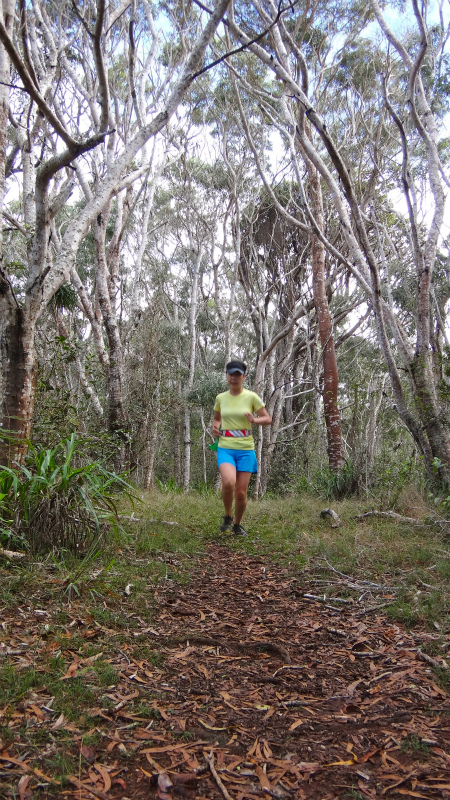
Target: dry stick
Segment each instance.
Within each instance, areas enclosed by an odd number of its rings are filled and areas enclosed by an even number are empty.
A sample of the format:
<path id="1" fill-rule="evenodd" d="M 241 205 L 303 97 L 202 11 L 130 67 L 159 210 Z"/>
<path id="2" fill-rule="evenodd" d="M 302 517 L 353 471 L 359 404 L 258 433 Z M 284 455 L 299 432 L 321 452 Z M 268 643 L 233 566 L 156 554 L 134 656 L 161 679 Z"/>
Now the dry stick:
<path id="1" fill-rule="evenodd" d="M 391 511 L 379 511 L 373 510 L 357 516 L 356 515 L 355 519 L 360 520 L 364 520 L 365 518 L 373 516 L 378 517 L 386 517 L 395 520 L 399 522 L 411 524 L 415 526 L 423 526 L 427 524 L 420 520 L 403 516 L 395 512 Z"/>
<path id="2" fill-rule="evenodd" d="M 430 664 L 435 667 L 442 669 L 448 669 L 448 664 L 440 662 L 435 659 L 431 657 L 427 654 L 420 650 L 416 650 L 417 653 L 420 659 Z"/>
<path id="3" fill-rule="evenodd" d="M 330 564 L 326 558 L 323 558 L 329 569 L 334 573 L 354 583 L 358 583 L 360 587 L 367 586 L 376 588 L 380 590 L 384 590 L 397 591 L 400 587 L 394 587 L 383 584 L 380 584 L 369 581 L 363 580 L 359 580 L 345 574 L 337 570 Z"/>
<path id="4" fill-rule="evenodd" d="M 233 800 L 233 799 L 228 792 L 220 778 L 214 766 L 214 756 L 212 750 L 208 756 L 205 752 L 205 757 L 209 765 L 210 770 L 215 780 L 225 799 L 226 800 Z"/>
<path id="5" fill-rule="evenodd" d="M 217 647 L 219 646 L 237 650 L 241 652 L 249 652 L 257 650 L 264 651 L 276 655 L 286 664 L 291 664 L 291 659 L 288 652 L 281 646 L 269 641 L 264 640 L 246 643 L 236 642 L 220 637 L 213 638 L 193 633 L 192 635 L 187 634 L 182 637 L 183 642 L 186 639 L 197 644 Z"/>
<path id="6" fill-rule="evenodd" d="M 294 670 L 303 670 L 307 668 L 306 665 L 300 665 L 296 666 L 292 665 L 283 665 L 283 666 L 276 670 L 273 675 L 272 677 L 274 678 L 280 673 L 287 670 L 291 671 Z"/>

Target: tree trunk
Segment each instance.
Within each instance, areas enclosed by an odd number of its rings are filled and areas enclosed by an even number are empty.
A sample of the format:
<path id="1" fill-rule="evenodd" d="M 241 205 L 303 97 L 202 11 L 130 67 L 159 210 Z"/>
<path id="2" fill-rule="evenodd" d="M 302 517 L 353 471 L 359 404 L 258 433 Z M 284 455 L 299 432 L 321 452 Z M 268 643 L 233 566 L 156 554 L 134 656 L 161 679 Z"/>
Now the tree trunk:
<path id="1" fill-rule="evenodd" d="M 127 417 L 124 404 L 123 393 L 123 359 L 121 339 L 114 306 L 111 302 L 109 287 L 109 273 L 106 259 L 105 244 L 106 225 L 109 214 L 109 207 L 99 214 L 94 224 L 94 233 L 96 257 L 96 291 L 108 340 L 109 350 L 108 392 L 109 396 L 109 429 L 112 434 L 117 434 L 124 440 L 127 425 Z"/>
<path id="2" fill-rule="evenodd" d="M 375 380 L 369 386 L 368 393 L 370 397 L 369 408 L 369 417 L 366 430 L 366 441 L 367 445 L 365 462 L 366 482 L 366 491 L 368 491 L 371 475 L 374 464 L 377 440 L 377 426 L 378 416 L 383 398 L 385 379 L 383 379 L 381 386 L 376 391 L 375 386 Z"/>
<path id="3" fill-rule="evenodd" d="M 198 283 L 201 259 L 201 252 L 199 251 L 196 256 L 193 268 L 189 316 L 189 332 L 190 344 L 189 367 L 189 373 L 186 385 L 185 394 L 184 431 L 184 456 L 183 479 L 183 488 L 185 492 L 189 492 L 190 478 L 191 436 L 190 424 L 191 414 L 188 396 L 192 389 L 194 381 L 194 374 L 196 359 L 196 335 L 197 301 Z"/>
<path id="4" fill-rule="evenodd" d="M 173 434 L 173 468 L 174 480 L 179 487 L 181 483 L 181 428 L 180 409 L 180 405 L 177 405 L 174 411 Z"/>
<path id="5" fill-rule="evenodd" d="M 21 463 L 24 458 L 31 429 L 37 380 L 37 363 L 34 342 L 34 324 L 28 320 L 22 309 L 15 307 L 5 309 L 6 303 L 1 303 L 3 283 L 0 279 L 0 338 L 2 381 L 2 429 L 6 434 L 6 439 L 0 442 L 0 465 L 6 465 L 14 462 Z"/>
<path id="6" fill-rule="evenodd" d="M 323 402 L 327 436 L 327 450 L 330 470 L 337 473 L 342 467 L 344 462 L 340 415 L 338 407 L 338 374 L 336 354 L 334 343 L 332 319 L 327 298 L 325 282 L 325 248 L 323 242 L 313 232 L 311 236 L 312 246 L 312 262 L 314 302 L 317 315 L 324 373 Z M 317 171 L 309 159 L 305 155 L 305 160 L 309 177 L 313 213 L 319 229 L 323 232 L 324 224 L 322 193 L 319 176 Z"/>
<path id="7" fill-rule="evenodd" d="M 147 421 L 146 462 L 143 483 L 143 488 L 149 490 L 154 488 L 154 466 L 158 436 L 158 427 L 160 411 L 160 394 L 161 378 L 159 377 L 156 383 L 151 410 L 148 416 Z"/>
<path id="8" fill-rule="evenodd" d="M 103 409 L 97 395 L 87 378 L 84 366 L 79 355 L 75 355 L 73 366 L 78 378 L 80 387 L 85 396 L 89 399 L 97 415 L 101 418 L 103 417 Z M 56 327 L 59 335 L 64 337 L 65 339 L 70 340 L 71 336 L 69 331 L 65 324 L 62 314 L 57 310 L 55 310 L 54 317 Z"/>

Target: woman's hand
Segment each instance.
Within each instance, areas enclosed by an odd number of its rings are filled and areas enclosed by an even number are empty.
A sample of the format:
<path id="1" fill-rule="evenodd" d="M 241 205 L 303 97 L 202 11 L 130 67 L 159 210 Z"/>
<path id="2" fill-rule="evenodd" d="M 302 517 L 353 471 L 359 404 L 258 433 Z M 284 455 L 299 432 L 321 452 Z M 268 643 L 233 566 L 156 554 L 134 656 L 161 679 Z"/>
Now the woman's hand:
<path id="1" fill-rule="evenodd" d="M 212 433 L 213 439 L 217 438 L 220 434 L 220 421 L 213 420 Z"/>
<path id="2" fill-rule="evenodd" d="M 246 413 L 245 416 L 247 420 L 250 424 L 254 424 L 264 426 L 271 424 L 272 419 L 265 407 L 263 407 L 256 412 L 257 416 L 256 417 L 250 413 Z"/>

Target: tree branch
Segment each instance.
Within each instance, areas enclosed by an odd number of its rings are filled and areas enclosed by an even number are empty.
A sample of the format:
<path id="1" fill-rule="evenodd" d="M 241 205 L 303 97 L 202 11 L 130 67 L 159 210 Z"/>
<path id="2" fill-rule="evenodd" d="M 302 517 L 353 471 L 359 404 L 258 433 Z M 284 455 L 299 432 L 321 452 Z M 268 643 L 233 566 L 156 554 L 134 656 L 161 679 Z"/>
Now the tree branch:
<path id="1" fill-rule="evenodd" d="M 16 69 L 22 81 L 27 92 L 34 101 L 43 115 L 50 123 L 55 131 L 66 144 L 68 148 L 76 148 L 77 142 L 73 139 L 49 106 L 35 85 L 33 80 L 15 47 L 7 31 L 3 21 L 0 16 L 0 40 L 5 48 L 12 63 Z"/>
<path id="2" fill-rule="evenodd" d="M 292 10 L 299 2 L 299 0 L 295 0 L 289 4 L 289 6 L 285 8 L 281 8 L 281 0 L 280 0 L 277 14 L 271 25 L 258 35 L 256 37 L 237 48 L 223 55 L 194 74 L 193 79 L 205 73 L 228 58 L 232 56 L 248 49 L 251 45 L 256 43 L 263 39 L 278 22 L 283 14 L 287 11 Z M 192 1 L 203 10 L 210 14 L 213 12 L 205 6 L 198 0 L 194 0 Z M 223 20 L 225 26 L 227 24 L 227 20 Z"/>

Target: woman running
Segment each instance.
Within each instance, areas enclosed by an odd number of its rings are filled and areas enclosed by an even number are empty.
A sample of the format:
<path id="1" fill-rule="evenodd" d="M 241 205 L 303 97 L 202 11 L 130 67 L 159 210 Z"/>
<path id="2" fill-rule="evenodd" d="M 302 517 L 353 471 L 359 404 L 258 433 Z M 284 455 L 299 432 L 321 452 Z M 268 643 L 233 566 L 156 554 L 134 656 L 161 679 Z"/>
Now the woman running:
<path id="1" fill-rule="evenodd" d="M 247 503 L 247 490 L 251 475 L 257 472 L 257 462 L 251 429 L 251 425 L 270 425 L 272 420 L 263 402 L 257 394 L 242 387 L 247 373 L 247 367 L 243 362 L 236 360 L 226 364 L 226 378 L 230 389 L 218 395 L 215 403 L 212 433 L 214 438 L 219 437 L 217 452 L 217 460 L 222 482 L 222 497 L 225 513 L 224 519 L 220 528 L 221 532 L 231 531 L 236 535 L 247 535 L 241 524 Z M 233 496 L 235 501 L 234 519 L 232 515 Z"/>

